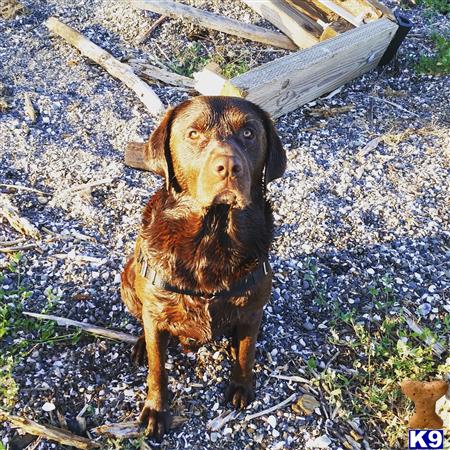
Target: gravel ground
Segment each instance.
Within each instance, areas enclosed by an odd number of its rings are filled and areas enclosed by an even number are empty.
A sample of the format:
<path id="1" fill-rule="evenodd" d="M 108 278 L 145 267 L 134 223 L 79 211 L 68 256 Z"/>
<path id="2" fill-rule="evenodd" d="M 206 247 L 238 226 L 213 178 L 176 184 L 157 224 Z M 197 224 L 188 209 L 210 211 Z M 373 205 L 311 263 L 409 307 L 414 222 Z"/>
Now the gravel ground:
<path id="1" fill-rule="evenodd" d="M 431 51 L 430 31 L 443 30 L 449 24 L 445 16 L 430 15 L 417 8 L 406 13 L 417 24 L 393 65 L 359 78 L 330 99 L 320 99 L 278 119 L 277 126 L 289 157 L 287 175 L 270 186 L 277 228 L 272 257 L 275 279 L 272 301 L 267 307 L 257 354 L 257 399 L 248 410 L 253 413 L 284 400 L 294 392 L 310 391 L 326 405 L 327 392 L 268 375 L 273 374 L 311 376 L 306 361 L 316 359 L 318 370 L 331 367 L 344 368 L 351 363 L 339 357 L 329 339 L 332 304 L 344 312 L 353 310 L 360 321 L 377 320 L 368 287 L 390 276 L 394 301 L 386 315 L 406 306 L 425 325 L 432 326 L 444 341 L 450 342 L 449 332 L 432 324 L 450 312 L 449 159 L 449 78 L 418 75 L 414 69 L 418 49 L 424 55 Z M 146 139 L 155 124 L 135 95 L 60 39 L 50 36 L 42 22 L 52 14 L 71 25 L 117 57 L 165 59 L 198 38 L 206 50 L 221 52 L 230 61 L 242 52 L 249 67 L 285 54 L 256 44 L 190 27 L 179 21 L 165 21 L 145 44 L 136 43 L 154 15 L 131 10 L 124 1 L 82 0 L 75 3 L 68 0 L 23 0 L 28 11 L 8 21 L 0 21 L 0 96 L 9 107 L 0 113 L 0 183 L 27 186 L 54 194 L 50 196 L 2 187 L 19 210 L 43 232 L 42 251 L 27 251 L 21 261 L 21 280 L 33 293 L 25 302 L 25 309 L 41 312 L 52 298 L 52 313 L 139 335 L 139 325 L 126 313 L 119 297 L 119 274 L 134 244 L 144 203 L 162 183 L 155 176 L 123 167 L 123 151 L 128 141 Z M 188 420 L 158 444 L 161 448 L 300 449 L 312 446 L 315 438 L 332 449 L 347 448 L 340 436 L 352 425 L 363 433 L 365 448 L 385 448 L 382 430 L 370 430 L 356 418 L 330 417 L 321 409 L 311 416 L 301 416 L 288 407 L 249 422 L 234 421 L 214 434 L 206 430 L 206 423 L 227 408 L 220 402 L 230 368 L 226 338 L 202 348 L 195 357 L 172 351 L 169 358 L 170 388 L 175 394 L 172 410 Z M 42 408 L 48 401 L 70 422 L 88 404 L 87 427 L 136 418 L 145 394 L 145 370 L 130 366 L 130 346 L 83 335 L 76 344 L 37 345 L 13 370 L 20 389 L 13 412 L 44 422 L 56 419 Z M 195 0 L 192 4 L 269 27 L 241 3 Z M 163 85 L 154 88 L 166 104 L 186 99 L 187 93 Z M 110 178 L 109 182 L 83 192 L 67 193 L 67 189 L 75 185 Z M 38 115 L 34 124 L 24 113 L 24 95 L 28 93 Z M 0 242 L 21 238 L 5 223 L 0 223 Z M 15 433 L 6 424 L 0 424 L 0 436 L 5 443 L 15 440 Z M 7 274 L 2 287 L 6 291 L 16 283 L 15 277 Z M 61 448 L 43 441 L 37 449 Z M 95 262 L 85 262 L 80 256 L 96 257 Z M 0 267 L 6 267 L 6 257 L 0 256 Z M 350 106 L 341 114 L 335 107 Z"/>

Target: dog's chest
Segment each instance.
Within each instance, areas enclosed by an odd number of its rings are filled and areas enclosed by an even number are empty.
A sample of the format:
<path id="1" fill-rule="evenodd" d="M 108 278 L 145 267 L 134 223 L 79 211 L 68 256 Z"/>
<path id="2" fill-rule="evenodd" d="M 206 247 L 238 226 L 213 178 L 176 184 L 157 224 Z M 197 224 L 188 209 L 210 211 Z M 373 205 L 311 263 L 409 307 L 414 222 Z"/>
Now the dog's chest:
<path id="1" fill-rule="evenodd" d="M 164 321 L 165 327 L 171 334 L 177 336 L 183 346 L 187 350 L 194 349 L 218 336 L 231 331 L 238 321 L 242 319 L 247 313 L 248 297 L 206 299 L 183 296 L 179 295 L 176 304 L 172 303 L 164 308 L 159 317 L 159 321 Z"/>

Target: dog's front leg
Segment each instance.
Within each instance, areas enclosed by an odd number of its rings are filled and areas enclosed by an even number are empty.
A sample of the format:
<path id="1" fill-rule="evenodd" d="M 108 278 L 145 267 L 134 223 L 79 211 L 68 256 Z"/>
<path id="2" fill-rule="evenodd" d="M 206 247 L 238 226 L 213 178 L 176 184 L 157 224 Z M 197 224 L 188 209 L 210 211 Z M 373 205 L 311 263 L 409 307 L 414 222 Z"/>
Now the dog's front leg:
<path id="1" fill-rule="evenodd" d="M 148 387 L 147 398 L 140 416 L 139 421 L 146 429 L 146 433 L 157 438 L 161 438 L 165 432 L 169 431 L 170 423 L 170 415 L 168 411 L 168 398 L 167 375 L 165 369 L 165 364 L 166 354 L 169 338 L 169 334 L 165 331 L 158 330 L 157 323 L 148 310 L 144 305 L 142 315 L 149 368 L 148 373 Z"/>
<path id="2" fill-rule="evenodd" d="M 250 404 L 254 399 L 254 388 L 253 371 L 255 356 L 255 350 L 257 338 L 262 317 L 262 307 L 252 318 L 251 323 L 240 323 L 235 327 L 233 335 L 233 340 L 236 346 L 235 348 L 236 358 L 232 372 L 230 385 L 227 394 L 227 401 L 229 401 L 237 408 L 244 408 Z"/>

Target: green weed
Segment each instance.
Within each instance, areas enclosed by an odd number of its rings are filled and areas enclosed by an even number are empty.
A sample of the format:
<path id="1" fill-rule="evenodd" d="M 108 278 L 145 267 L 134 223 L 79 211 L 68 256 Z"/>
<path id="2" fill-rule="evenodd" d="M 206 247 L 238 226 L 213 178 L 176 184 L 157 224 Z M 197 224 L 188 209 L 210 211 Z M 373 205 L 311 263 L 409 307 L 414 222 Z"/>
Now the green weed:
<path id="1" fill-rule="evenodd" d="M 0 351 L 0 407 L 7 409 L 12 406 L 18 392 L 18 387 L 13 377 L 14 365 L 33 350 L 38 345 L 52 345 L 60 341 L 69 341 L 76 343 L 81 335 L 81 331 L 64 335 L 58 335 L 55 322 L 49 321 L 41 321 L 28 317 L 23 314 L 25 302 L 33 294 L 23 283 L 21 277 L 21 268 L 22 258 L 20 253 L 11 254 L 0 276 L 0 286 L 3 284 L 7 274 L 15 280 L 14 285 L 4 289 L 0 287 L 0 344 L 7 339 L 7 345 Z M 46 289 L 47 303 L 42 312 L 48 313 L 53 309 L 59 298 L 51 289 Z"/>
<path id="2" fill-rule="evenodd" d="M 417 71 L 424 74 L 441 75 L 445 75 L 450 73 L 450 39 L 435 33 L 432 37 L 435 47 L 435 56 L 421 56 L 416 66 Z"/>

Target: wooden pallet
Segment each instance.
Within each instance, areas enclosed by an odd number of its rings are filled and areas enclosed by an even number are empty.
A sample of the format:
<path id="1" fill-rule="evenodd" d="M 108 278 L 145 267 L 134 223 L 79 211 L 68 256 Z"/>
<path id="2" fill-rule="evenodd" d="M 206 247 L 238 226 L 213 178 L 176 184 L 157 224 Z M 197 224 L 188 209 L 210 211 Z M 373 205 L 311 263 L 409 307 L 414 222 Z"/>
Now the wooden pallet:
<path id="1" fill-rule="evenodd" d="M 284 33 L 270 32 L 254 25 L 243 24 L 238 21 L 201 10 L 169 0 L 129 0 L 133 7 L 148 10 L 173 17 L 181 17 L 198 25 L 266 43 L 271 40 L 273 45 L 297 51 L 253 69 L 229 80 L 223 77 L 217 65 L 209 65 L 196 75 L 195 89 L 203 95 L 225 95 L 240 96 L 256 103 L 276 118 L 312 100 L 337 88 L 377 66 L 400 27 L 391 11 L 377 0 L 241 0 Z"/>
<path id="2" fill-rule="evenodd" d="M 377 66 L 398 29 L 398 25 L 390 10 L 374 0 L 349 0 L 341 1 L 319 0 L 275 0 L 269 1 L 245 0 L 243 1 L 275 25 L 303 49 L 260 66 L 223 83 L 211 82 L 220 75 L 207 68 L 197 75 L 196 90 L 205 95 L 229 95 L 230 91 L 259 105 L 274 117 L 279 117 L 324 94 L 328 93 Z M 312 22 L 315 27 L 306 29 L 307 39 L 304 39 L 305 25 Z M 301 4 L 301 10 L 295 7 Z"/>

